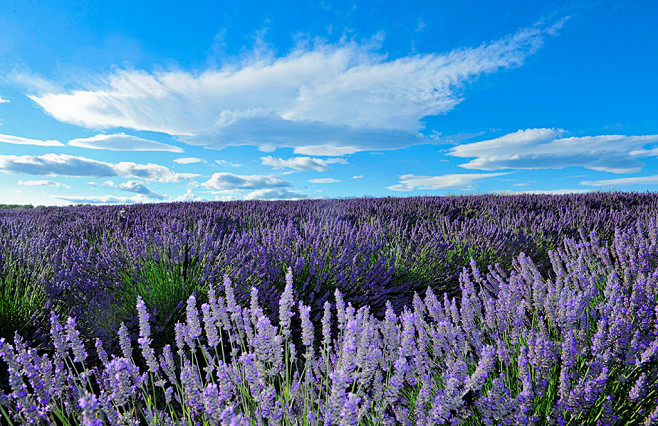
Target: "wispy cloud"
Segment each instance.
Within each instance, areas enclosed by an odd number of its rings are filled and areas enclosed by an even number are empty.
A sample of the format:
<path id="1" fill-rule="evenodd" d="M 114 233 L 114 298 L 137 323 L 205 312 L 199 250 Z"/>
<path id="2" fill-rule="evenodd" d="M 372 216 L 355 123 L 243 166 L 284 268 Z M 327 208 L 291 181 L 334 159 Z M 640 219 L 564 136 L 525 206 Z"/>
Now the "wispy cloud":
<path id="1" fill-rule="evenodd" d="M 611 179 L 604 180 L 586 181 L 581 181 L 580 184 L 590 186 L 611 186 L 634 185 L 653 185 L 658 184 L 658 175 L 652 175 L 650 176 L 634 177 Z"/>
<path id="2" fill-rule="evenodd" d="M 318 184 L 335 183 L 340 182 L 340 180 L 332 178 L 314 178 L 316 179 L 312 179 L 306 180 L 310 183 Z"/>
<path id="3" fill-rule="evenodd" d="M 91 84 L 66 93 L 52 91 L 30 97 L 47 112 L 60 121 L 91 128 L 123 128 L 161 132 L 178 136 L 184 142 L 214 148 L 221 148 L 232 145 L 252 145 L 268 150 L 280 147 L 296 147 L 296 153 L 304 155 L 337 155 L 365 150 L 394 149 L 430 141 L 418 132 L 424 127 L 422 118 L 448 112 L 462 101 L 462 88 L 475 77 L 522 65 L 526 57 L 541 48 L 547 35 L 552 35 L 564 24 L 562 20 L 552 25 L 536 24 L 501 39 L 473 48 L 459 48 L 445 54 L 421 54 L 390 60 L 368 44 L 348 43 L 296 48 L 283 57 L 276 58 L 272 55 L 257 55 L 241 63 L 199 73 L 172 71 L 151 73 L 137 70 L 118 70 L 103 78 L 103 84 Z"/>
<path id="4" fill-rule="evenodd" d="M 129 178 L 139 178 L 147 180 L 156 180 L 162 182 L 178 182 L 199 175 L 193 174 L 176 173 L 163 166 L 151 163 L 145 164 L 139 164 L 131 162 L 107 163 L 82 157 L 63 154 L 46 154 L 38 156 L 26 155 L 22 156 L 8 155 L 0 155 L 0 171 L 38 175 L 88 176 L 97 177 L 110 177 L 117 176 Z"/>
<path id="5" fill-rule="evenodd" d="M 292 184 L 278 176 L 274 175 L 237 175 L 230 173 L 214 173 L 210 179 L 202 184 L 203 187 L 212 190 L 250 189 L 282 188 L 292 186 Z"/>
<path id="6" fill-rule="evenodd" d="M 226 160 L 216 160 L 216 164 L 220 165 L 221 166 L 239 167 L 242 167 L 242 164 L 236 163 L 231 162 Z"/>
<path id="7" fill-rule="evenodd" d="M 560 195 L 571 194 L 580 194 L 593 192 L 595 191 L 591 189 L 572 188 L 568 189 L 541 190 L 512 191 L 508 190 L 500 190 L 492 191 L 493 194 L 502 195 L 510 195 L 533 194 Z"/>
<path id="8" fill-rule="evenodd" d="M 275 188 L 273 189 L 265 189 L 253 191 L 245 196 L 245 200 L 290 200 L 305 199 L 309 198 L 308 195 L 301 192 L 296 191 L 292 191 L 282 188 Z"/>
<path id="9" fill-rule="evenodd" d="M 288 159 L 275 158 L 271 156 L 266 157 L 261 157 L 262 164 L 271 166 L 277 169 L 281 169 L 288 168 L 301 171 L 314 171 L 323 172 L 328 170 L 331 168 L 328 164 L 347 164 L 347 160 L 340 158 L 331 158 L 325 159 L 306 157 L 295 157 Z"/>
<path id="10" fill-rule="evenodd" d="M 55 198 L 75 204 L 132 204 L 153 202 L 154 200 L 150 197 L 139 194 L 131 197 L 118 197 L 109 195 L 97 196 L 56 196 Z"/>
<path id="11" fill-rule="evenodd" d="M 637 158 L 658 155 L 658 148 L 642 149 L 649 144 L 658 143 L 658 135 L 633 136 L 617 135 L 609 135 L 562 138 L 563 130 L 541 128 L 535 129 L 520 130 L 495 139 L 456 146 L 450 149 L 448 154 L 455 157 L 475 159 L 459 166 L 463 168 L 490 171 L 509 169 L 559 169 L 571 166 L 578 166 L 594 170 L 615 173 L 634 173 L 640 171 L 643 165 Z"/>
<path id="12" fill-rule="evenodd" d="M 354 175 L 356 176 L 352 176 L 351 179 L 361 179 L 365 176 L 361 175 Z"/>
<path id="13" fill-rule="evenodd" d="M 4 98 L 0 95 L 0 104 L 3 103 L 7 103 L 11 102 L 9 100 Z"/>
<path id="14" fill-rule="evenodd" d="M 202 159 L 198 158 L 190 157 L 186 157 L 188 158 L 178 158 L 173 160 L 175 163 L 180 164 L 191 164 L 198 163 L 202 161 Z"/>
<path id="15" fill-rule="evenodd" d="M 411 174 L 402 175 L 398 184 L 387 187 L 389 190 L 398 191 L 411 191 L 417 189 L 429 190 L 448 189 L 474 189 L 473 182 L 480 180 L 505 175 L 509 173 L 489 173 L 487 174 L 449 174 L 438 176 L 418 176 Z"/>
<path id="16" fill-rule="evenodd" d="M 180 153 L 184 151 L 180 148 L 175 146 L 141 138 L 123 133 L 116 134 L 101 134 L 91 137 L 74 139 L 68 142 L 68 145 L 82 148 L 93 149 L 119 151 L 164 151 Z"/>
<path id="17" fill-rule="evenodd" d="M 138 181 L 129 181 L 117 184 L 111 181 L 106 181 L 101 185 L 108 187 L 134 193 L 140 194 L 152 199 L 162 200 L 166 198 L 166 197 L 160 194 L 155 193 L 142 182 Z"/>
<path id="18" fill-rule="evenodd" d="M 26 180 L 28 181 L 19 180 L 17 185 L 28 186 L 41 186 L 57 188 L 70 189 L 71 186 L 62 183 L 49 180 Z"/>
<path id="19" fill-rule="evenodd" d="M 50 146 L 63 146 L 65 145 L 56 140 L 39 140 L 9 135 L 4 134 L 0 134 L 0 142 L 12 144 L 25 145 Z"/>

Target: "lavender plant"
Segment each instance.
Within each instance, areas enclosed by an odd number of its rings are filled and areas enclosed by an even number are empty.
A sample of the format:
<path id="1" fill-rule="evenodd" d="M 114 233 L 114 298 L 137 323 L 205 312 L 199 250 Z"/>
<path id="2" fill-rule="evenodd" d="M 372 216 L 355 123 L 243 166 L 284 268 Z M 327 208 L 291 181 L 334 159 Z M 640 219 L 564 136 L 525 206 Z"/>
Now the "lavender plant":
<path id="1" fill-rule="evenodd" d="M 13 345 L 1 340 L 0 355 L 7 364 L 12 392 L 3 398 L 2 410 L 8 422 L 26 423 L 57 419 L 68 424 L 166 423 L 277 424 L 513 424 L 543 423 L 584 424 L 652 423 L 655 419 L 658 382 L 658 298 L 654 284 L 658 268 L 651 254 L 656 248 L 656 221 L 630 235 L 619 232 L 613 245 L 605 245 L 593 234 L 580 239 L 565 239 L 563 248 L 551 253 L 552 276 L 541 275 L 533 261 L 522 253 L 509 273 L 492 266 L 485 275 L 474 261 L 460 276 L 461 296 L 459 304 L 444 294 L 442 301 L 427 287 L 424 301 L 415 293 L 412 306 L 397 316 L 389 302 L 384 321 L 377 320 L 365 306 L 357 310 L 336 291 L 336 323 L 327 303 L 323 317 L 321 351 L 313 347 L 315 330 L 309 318 L 309 308 L 291 298 L 291 277 L 280 303 L 280 329 L 274 326 L 260 308 L 255 288 L 248 309 L 236 304 L 230 279 L 224 279 L 224 298 L 211 292 L 210 303 L 201 306 L 202 322 L 194 296 L 187 299 L 186 320 L 177 327 L 178 358 L 167 345 L 158 357 L 150 347 L 149 317 L 140 298 L 136 307 L 140 315 L 139 353 L 121 336 L 125 349 L 102 366 L 87 367 L 85 350 L 71 318 L 64 328 L 53 315 L 51 331 L 55 354 L 39 356 L 17 335 Z M 288 319 L 294 314 L 301 316 L 303 357 L 290 356 Z M 220 347 L 225 339 L 230 343 L 230 359 Z M 143 357 L 148 367 L 141 370 L 134 362 Z M 337 338 L 330 336 L 331 325 L 337 325 Z M 109 357 L 97 346 L 99 357 Z"/>

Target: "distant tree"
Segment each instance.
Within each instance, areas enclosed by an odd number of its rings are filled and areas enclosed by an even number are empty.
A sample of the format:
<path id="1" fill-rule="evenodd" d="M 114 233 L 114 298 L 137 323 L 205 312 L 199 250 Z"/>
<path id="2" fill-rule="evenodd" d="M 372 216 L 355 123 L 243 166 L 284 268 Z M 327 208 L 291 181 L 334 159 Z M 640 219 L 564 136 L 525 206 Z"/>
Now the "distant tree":
<path id="1" fill-rule="evenodd" d="M 35 207 L 31 204 L 24 205 L 16 204 L 0 204 L 0 209 L 31 209 Z"/>

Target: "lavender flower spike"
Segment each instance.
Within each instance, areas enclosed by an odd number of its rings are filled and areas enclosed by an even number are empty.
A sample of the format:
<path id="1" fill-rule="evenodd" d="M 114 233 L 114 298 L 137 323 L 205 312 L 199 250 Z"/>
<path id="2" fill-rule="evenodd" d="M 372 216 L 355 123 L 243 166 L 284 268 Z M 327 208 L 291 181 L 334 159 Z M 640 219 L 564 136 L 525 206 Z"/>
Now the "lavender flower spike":
<path id="1" fill-rule="evenodd" d="M 137 296 L 137 300 L 136 307 L 138 312 L 140 332 L 140 337 L 147 339 L 149 338 L 151 333 L 149 321 L 150 317 L 143 300 L 141 296 Z"/>
<path id="2" fill-rule="evenodd" d="M 123 322 L 122 322 L 120 326 L 118 334 L 119 338 L 119 344 L 122 350 L 122 352 L 125 358 L 130 359 L 132 356 L 132 349 L 130 340 L 127 328 Z"/>
<path id="3" fill-rule="evenodd" d="M 293 281 L 291 268 L 289 268 L 285 278 L 286 278 L 286 285 L 279 302 L 279 321 L 282 331 L 282 335 L 286 338 L 290 338 L 291 335 L 290 328 L 291 319 L 294 314 L 290 311 L 294 303 L 293 296 L 293 287 L 292 285 Z"/>
<path id="4" fill-rule="evenodd" d="M 76 323 L 74 318 L 70 317 L 67 320 L 66 330 L 67 332 L 67 339 L 74 354 L 74 362 L 84 362 L 87 357 L 87 353 L 84 349 L 82 342 L 80 339 L 80 335 L 76 327 Z"/>

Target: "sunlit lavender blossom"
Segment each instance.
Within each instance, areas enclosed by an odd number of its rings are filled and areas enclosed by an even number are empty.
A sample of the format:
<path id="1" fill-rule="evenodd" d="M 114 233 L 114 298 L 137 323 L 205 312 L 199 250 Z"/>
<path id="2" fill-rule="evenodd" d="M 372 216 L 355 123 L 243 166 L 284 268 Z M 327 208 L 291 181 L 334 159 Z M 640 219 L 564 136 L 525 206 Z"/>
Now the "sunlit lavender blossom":
<path id="1" fill-rule="evenodd" d="M 108 356 L 106 352 L 103 347 L 102 342 L 99 338 L 96 338 L 95 343 L 95 347 L 97 351 L 99 358 L 103 364 L 108 364 L 109 362 Z"/>
<path id="2" fill-rule="evenodd" d="M 478 364 L 477 368 L 474 373 L 470 376 L 466 385 L 467 389 L 475 391 L 479 390 L 483 385 L 494 365 L 496 358 L 496 351 L 491 344 L 483 347 Z"/>
<path id="3" fill-rule="evenodd" d="M 331 304 L 327 301 L 325 301 L 324 306 L 324 310 L 322 320 L 323 344 L 329 352 L 331 349 L 331 308 L 330 310 Z"/>
<path id="4" fill-rule="evenodd" d="M 285 277 L 286 284 L 279 301 L 279 322 L 283 335 L 286 339 L 290 339 L 290 322 L 294 314 L 291 310 L 294 303 L 293 294 L 293 281 L 291 268 L 288 268 L 288 271 Z"/>
<path id="5" fill-rule="evenodd" d="M 98 418 L 98 400 L 96 395 L 85 392 L 85 395 L 79 399 L 79 405 L 82 410 L 82 424 L 85 426 L 102 426 L 103 424 L 102 419 Z"/>
<path id="6" fill-rule="evenodd" d="M 110 361 L 106 368 L 106 372 L 109 384 L 109 390 L 111 390 L 110 398 L 114 400 L 118 406 L 122 406 L 128 402 L 130 396 L 134 395 L 143 380 L 140 374 L 138 367 L 133 364 L 129 359 L 121 357 Z"/>
<path id="7" fill-rule="evenodd" d="M 67 320 L 66 328 L 67 334 L 67 339 L 70 345 L 70 347 L 74 355 L 74 362 L 84 362 L 88 355 L 80 338 L 80 334 L 76 327 L 76 322 L 74 318 L 70 317 Z"/>
<path id="8" fill-rule="evenodd" d="M 302 323 L 302 341 L 306 348 L 308 356 L 312 358 L 313 354 L 314 328 L 309 316 L 310 311 L 310 307 L 306 306 L 300 301 L 298 306 Z"/>
<path id="9" fill-rule="evenodd" d="M 129 337 L 127 328 L 123 322 L 122 322 L 120 326 L 118 334 L 120 347 L 125 358 L 132 358 L 132 351 L 131 342 Z"/>
<path id="10" fill-rule="evenodd" d="M 200 337 L 202 333 L 201 325 L 200 324 L 198 311 L 196 305 L 196 299 L 194 295 L 192 295 L 187 299 L 186 320 L 187 330 L 186 337 L 186 341 L 190 347 L 194 347 L 196 339 Z"/>
<path id="11" fill-rule="evenodd" d="M 174 329 L 175 333 L 175 339 L 176 345 L 178 349 L 178 354 L 181 355 L 183 354 L 185 343 L 185 334 L 186 336 L 184 324 L 177 322 L 175 325 Z"/>
<path id="12" fill-rule="evenodd" d="M 151 335 L 151 330 L 149 321 L 150 317 L 145 304 L 143 300 L 140 296 L 137 296 L 137 300 L 136 307 L 138 312 L 140 333 L 140 337 L 147 339 L 149 339 Z"/>
<path id="13" fill-rule="evenodd" d="M 358 421 L 358 415 L 359 403 L 361 402 L 362 398 L 351 392 L 347 394 L 348 395 L 341 413 L 340 425 L 349 425 L 356 426 Z"/>
<path id="14" fill-rule="evenodd" d="M 216 327 L 215 319 L 208 304 L 204 303 L 201 308 L 202 308 L 203 319 L 208 343 L 210 347 L 216 347 L 220 341 L 217 328 Z"/>
<path id="15" fill-rule="evenodd" d="M 646 372 L 643 372 L 637 380 L 629 392 L 628 396 L 630 400 L 634 402 L 641 399 L 646 395 L 647 385 L 646 380 L 647 382 L 647 377 Z"/>

